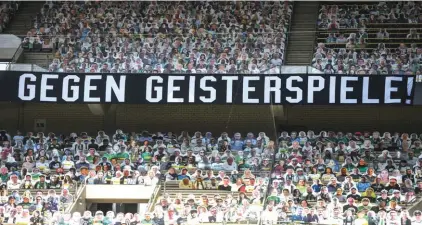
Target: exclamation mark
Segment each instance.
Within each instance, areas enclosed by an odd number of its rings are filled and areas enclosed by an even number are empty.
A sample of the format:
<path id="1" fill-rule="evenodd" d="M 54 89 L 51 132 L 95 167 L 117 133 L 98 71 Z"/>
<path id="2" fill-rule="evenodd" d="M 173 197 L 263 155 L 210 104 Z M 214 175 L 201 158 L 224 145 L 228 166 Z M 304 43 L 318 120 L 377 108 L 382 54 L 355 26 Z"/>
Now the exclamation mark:
<path id="1" fill-rule="evenodd" d="M 407 94 L 406 103 L 404 104 L 410 104 L 408 105 L 412 104 L 413 99 L 412 98 L 413 87 L 414 81 L 414 77 L 408 77 L 407 82 Z"/>

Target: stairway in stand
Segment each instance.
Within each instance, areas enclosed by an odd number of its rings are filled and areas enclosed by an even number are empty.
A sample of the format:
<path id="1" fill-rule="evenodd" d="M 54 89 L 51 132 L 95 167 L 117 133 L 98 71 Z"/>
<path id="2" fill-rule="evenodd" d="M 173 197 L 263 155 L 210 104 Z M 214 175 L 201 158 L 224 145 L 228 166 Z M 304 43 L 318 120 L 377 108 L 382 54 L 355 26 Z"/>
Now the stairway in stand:
<path id="1" fill-rule="evenodd" d="M 25 37 L 27 33 L 33 26 L 33 19 L 35 19 L 38 13 L 40 13 L 45 1 L 23 1 L 18 11 L 7 28 L 4 33 L 7 34 L 12 34 L 17 36 L 21 38 Z M 24 52 L 22 57 L 19 63 L 31 64 L 35 64 L 44 68 L 48 68 L 49 63 L 53 60 L 53 56 L 51 52 Z"/>
<path id="2" fill-rule="evenodd" d="M 31 29 L 33 25 L 33 21 L 32 20 L 36 18 L 37 14 L 40 13 L 45 1 L 23 1 L 19 9 L 4 33 L 9 34 L 13 34 L 19 37 L 21 37 L 26 36 L 27 32 Z"/>
<path id="3" fill-rule="evenodd" d="M 312 58 L 314 52 L 316 24 L 318 14 L 319 6 L 319 2 L 309 1 L 304 2 L 302 1 L 298 1 L 294 3 L 293 16 L 291 22 L 291 27 L 288 39 L 287 51 L 285 63 L 287 65 L 297 65 L 310 66 Z"/>

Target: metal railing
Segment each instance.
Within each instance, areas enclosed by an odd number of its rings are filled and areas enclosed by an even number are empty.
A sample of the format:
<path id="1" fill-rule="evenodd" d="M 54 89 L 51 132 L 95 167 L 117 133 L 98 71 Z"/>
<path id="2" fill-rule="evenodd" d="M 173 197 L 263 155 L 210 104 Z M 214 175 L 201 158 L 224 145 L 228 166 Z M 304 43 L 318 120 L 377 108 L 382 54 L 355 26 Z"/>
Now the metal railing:
<path id="1" fill-rule="evenodd" d="M 245 220 L 247 221 L 229 222 L 224 221 L 220 222 L 202 222 L 198 224 L 205 225 L 237 225 L 241 224 L 250 225 L 278 225 L 276 224 L 285 225 L 330 225 L 341 225 L 343 224 L 331 223 L 308 223 L 297 221 L 285 221 L 267 222 L 263 222 L 265 223 L 259 222 L 253 222 L 249 221 Z M 189 225 L 189 223 L 180 223 L 183 225 Z"/>
<path id="2" fill-rule="evenodd" d="M 157 184 L 153 192 L 152 199 L 151 197 L 148 203 L 147 207 L 146 207 L 148 212 L 152 212 L 154 208 L 156 202 L 159 195 L 159 193 L 161 190 L 162 185 L 158 184 Z"/>
<path id="3" fill-rule="evenodd" d="M 78 184 L 76 181 L 76 188 L 75 186 L 76 191 L 73 197 L 73 202 L 66 207 L 64 211 L 67 213 L 70 213 L 72 211 L 76 204 L 78 204 L 79 200 L 81 200 L 81 196 L 86 185 L 85 183 L 81 183 L 81 184 L 78 189 Z"/>
<path id="4" fill-rule="evenodd" d="M 283 66 L 286 62 L 287 54 L 286 55 L 287 51 L 285 50 L 287 50 L 290 38 L 291 29 L 292 25 L 292 21 L 294 10 L 294 3 L 292 0 L 290 3 L 292 6 L 292 11 L 289 16 L 288 30 L 287 31 L 286 38 L 284 42 L 284 46 L 283 59 Z"/>
<path id="5" fill-rule="evenodd" d="M 12 69 L 11 66 L 12 64 L 16 63 L 18 59 L 17 57 L 18 57 L 21 55 L 17 53 L 21 53 L 23 52 L 22 43 L 20 43 L 18 47 L 14 53 L 12 57 L 10 62 L 8 62 L 6 70 L 9 71 Z"/>

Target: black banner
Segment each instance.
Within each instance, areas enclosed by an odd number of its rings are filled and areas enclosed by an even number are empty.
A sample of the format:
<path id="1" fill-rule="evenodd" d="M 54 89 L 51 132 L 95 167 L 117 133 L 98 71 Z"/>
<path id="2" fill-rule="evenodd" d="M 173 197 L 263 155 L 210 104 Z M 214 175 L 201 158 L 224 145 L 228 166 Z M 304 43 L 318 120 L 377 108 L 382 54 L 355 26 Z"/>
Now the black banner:
<path id="1" fill-rule="evenodd" d="M 198 74 L 78 74 L 1 71 L 0 76 L 0 101 L 21 102 L 87 103 L 119 103 L 146 104 L 155 103 L 160 104 L 179 103 L 202 104 L 313 104 L 321 105 L 342 104 L 395 104 L 412 105 L 413 101 L 415 76 L 371 75 L 327 75 L 321 74 L 305 75 L 299 74 L 267 75 Z"/>
<path id="2" fill-rule="evenodd" d="M 417 82 L 415 83 L 414 92 L 414 96 L 413 105 L 422 105 L 422 82 Z"/>

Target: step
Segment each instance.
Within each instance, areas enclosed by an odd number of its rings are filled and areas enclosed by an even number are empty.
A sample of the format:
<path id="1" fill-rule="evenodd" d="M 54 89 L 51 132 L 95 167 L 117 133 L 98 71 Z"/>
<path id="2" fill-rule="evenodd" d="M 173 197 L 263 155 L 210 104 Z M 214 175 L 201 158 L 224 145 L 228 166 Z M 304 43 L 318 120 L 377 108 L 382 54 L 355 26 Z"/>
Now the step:
<path id="1" fill-rule="evenodd" d="M 297 42 L 304 45 L 312 45 L 312 46 L 316 43 L 314 39 L 312 38 L 313 39 L 301 37 L 289 37 L 289 41 L 288 44 L 294 46 L 296 46 L 300 44 L 295 44 L 296 41 L 300 41 L 301 42 Z"/>
<path id="2" fill-rule="evenodd" d="M 300 39 L 296 39 L 290 38 L 293 36 L 294 38 L 294 35 L 290 36 L 289 37 L 289 46 L 290 44 L 303 45 L 307 45 L 314 44 L 314 39 L 307 39 L 309 40 L 301 38 Z"/>
<path id="3" fill-rule="evenodd" d="M 307 45 L 303 47 L 302 47 L 298 45 L 293 45 L 289 47 L 288 46 L 286 53 L 288 54 L 292 52 L 303 51 L 309 51 L 313 49 L 313 45 Z"/>
<path id="4" fill-rule="evenodd" d="M 292 66 L 310 66 L 310 63 L 302 62 L 288 62 L 290 63 L 285 63 L 285 65 Z"/>
<path id="5" fill-rule="evenodd" d="M 308 51 L 313 51 L 314 47 L 314 45 L 311 45 L 309 44 L 303 47 L 300 47 L 300 45 L 292 45 L 289 47 L 287 49 L 286 53 L 292 52 L 303 51 L 301 52 Z"/>
<path id="6" fill-rule="evenodd" d="M 315 43 L 315 39 L 313 38 L 309 38 L 306 36 L 290 36 L 289 39 L 289 45 L 291 44 L 295 45 L 294 44 L 296 41 L 300 41 L 300 43 L 305 44 L 313 44 Z"/>
<path id="7" fill-rule="evenodd" d="M 302 37 L 308 39 L 306 40 L 311 39 L 312 39 L 312 41 L 316 40 L 315 33 L 311 31 L 307 30 L 309 31 L 294 31 L 290 32 L 289 39 L 290 37 L 290 39 L 294 37 L 298 38 Z"/>
<path id="8" fill-rule="evenodd" d="M 289 45 L 287 48 L 287 53 L 290 50 L 294 50 L 296 51 L 300 49 L 301 51 L 302 49 L 302 47 L 301 47 L 302 45 L 300 45 L 292 43 L 292 45 Z M 303 44 L 304 47 L 303 48 L 306 50 L 312 50 L 314 48 L 315 44 L 311 44 L 309 43 L 307 44 Z"/>
<path id="9" fill-rule="evenodd" d="M 28 28 L 12 28 L 8 29 L 3 33 L 13 34 L 17 36 L 26 36 L 28 31 L 30 30 L 29 26 Z"/>
<path id="10" fill-rule="evenodd" d="M 314 8 L 312 8 L 300 9 L 298 8 L 294 10 L 293 13 L 301 13 L 299 14 L 293 14 L 293 17 L 302 16 L 305 14 L 310 14 L 314 15 L 317 11 L 318 12 L 317 10 L 316 12 Z"/>
<path id="11" fill-rule="evenodd" d="M 292 21 L 290 28 L 290 29 L 297 28 L 307 28 L 312 27 L 312 29 L 315 29 L 317 25 L 316 21 L 308 22 L 300 22 Z"/>
<path id="12" fill-rule="evenodd" d="M 50 53 L 46 53 L 43 55 L 27 55 L 25 52 L 24 59 L 27 60 L 48 60 L 53 59 L 52 54 Z"/>
<path id="13" fill-rule="evenodd" d="M 306 31 L 308 33 L 315 33 L 315 28 L 317 28 L 313 25 L 314 26 L 300 26 L 290 27 L 292 28 L 288 31 L 291 33 L 297 32 L 301 32 Z"/>
<path id="14" fill-rule="evenodd" d="M 291 34 L 310 34 L 314 35 L 315 33 L 315 27 L 313 26 L 311 27 L 306 28 L 308 29 L 300 28 L 292 29 L 288 32 Z"/>
<path id="15" fill-rule="evenodd" d="M 297 63 L 294 62 L 290 63 L 285 63 L 285 65 L 292 66 L 309 66 L 309 63 L 299 62 Z"/>
<path id="16" fill-rule="evenodd" d="M 295 47 L 294 48 L 303 46 L 309 48 L 314 48 L 312 47 L 316 44 L 313 42 L 306 42 L 298 41 L 300 42 L 292 41 L 289 43 L 288 50 L 290 46 L 291 47 Z"/>
<path id="17" fill-rule="evenodd" d="M 294 17 L 292 18 L 292 22 L 297 22 L 295 21 L 302 22 L 314 22 L 315 24 L 317 16 L 316 14 L 311 14 L 304 16 L 300 16 Z M 312 20 L 312 18 L 315 18 L 315 20 Z"/>
<path id="18" fill-rule="evenodd" d="M 51 58 L 44 57 L 46 58 L 31 58 L 33 59 L 29 58 L 25 58 L 24 56 L 23 60 L 28 62 L 35 63 L 50 64 L 53 60 L 53 58 L 49 57 Z"/>
<path id="19" fill-rule="evenodd" d="M 295 5 L 295 6 L 294 8 L 298 10 L 296 11 L 309 10 L 314 9 L 314 11 L 316 6 L 317 8 L 317 5 L 302 5 L 304 6 L 300 5 Z"/>
<path id="20" fill-rule="evenodd" d="M 297 26 L 309 26 L 316 27 L 317 23 L 316 21 L 292 21 L 292 24 L 291 22 L 290 28 L 293 28 Z"/>
<path id="21" fill-rule="evenodd" d="M 307 54 L 311 54 L 312 51 L 313 53 L 313 48 L 309 49 L 302 50 L 298 50 L 294 49 L 296 50 L 286 52 L 286 55 L 298 55 Z"/>
<path id="22" fill-rule="evenodd" d="M 39 63 L 40 62 L 45 64 L 50 63 L 52 62 L 52 58 L 46 58 L 48 57 L 42 58 L 25 58 L 24 56 L 23 60 L 26 61 L 34 63 L 38 62 L 36 63 Z"/>
<path id="23" fill-rule="evenodd" d="M 311 59 L 312 55 L 309 53 L 289 53 L 291 54 L 287 54 L 286 57 L 287 59 L 300 58 L 304 58 L 310 61 L 311 61 Z"/>
<path id="24" fill-rule="evenodd" d="M 300 52 L 301 56 L 303 54 L 310 54 L 311 51 L 309 50 L 313 48 L 306 47 L 308 48 L 302 48 L 294 47 L 296 48 L 292 48 L 285 53 L 286 57 L 288 55 L 294 54 L 298 52 Z"/>
<path id="25" fill-rule="evenodd" d="M 26 64 L 32 64 L 40 67 L 46 69 L 48 69 L 50 64 L 48 63 L 35 62 L 29 61 L 24 61 L 21 63 Z"/>
<path id="26" fill-rule="evenodd" d="M 308 56 L 302 56 L 300 57 L 293 56 L 289 57 L 286 57 L 286 60 L 284 61 L 291 62 L 305 62 L 310 64 L 312 60 L 312 58 Z"/>
<path id="27" fill-rule="evenodd" d="M 302 48 L 298 46 L 293 46 L 288 48 L 285 54 L 288 54 L 286 55 L 297 52 L 302 52 L 308 54 L 310 53 L 313 48 L 313 46 L 307 46 Z"/>
<path id="28" fill-rule="evenodd" d="M 288 56 L 286 57 L 286 61 L 293 62 L 304 62 L 311 63 L 312 59 L 311 57 L 307 55 L 302 55 L 304 56 Z"/>
<path id="29" fill-rule="evenodd" d="M 314 49 L 315 44 L 316 45 L 313 41 L 312 43 L 310 42 L 308 43 L 298 44 L 294 42 L 291 42 L 287 47 L 287 51 L 291 50 L 295 50 L 299 48 L 301 48 L 301 46 L 304 46 L 304 48 L 309 49 Z"/>
<path id="30" fill-rule="evenodd" d="M 15 30 L 19 31 L 22 30 L 26 30 L 25 34 L 26 34 L 27 30 L 28 32 L 31 27 L 27 25 L 16 25 L 10 24 L 9 26 L 8 24 L 9 30 Z"/>
<path id="31" fill-rule="evenodd" d="M 289 63 L 285 62 L 285 65 L 289 65 L 302 66 L 310 66 L 310 63 L 309 62 L 305 62 L 300 61 L 296 62 L 287 62 Z"/>
<path id="32" fill-rule="evenodd" d="M 316 13 L 314 9 L 310 9 L 312 10 L 296 10 L 292 12 L 295 14 L 293 14 L 292 18 L 296 18 L 300 17 L 304 18 L 306 16 L 311 16 L 316 15 Z M 294 13 L 298 13 L 299 14 L 296 14 Z"/>
<path id="33" fill-rule="evenodd" d="M 295 54 L 291 55 L 293 54 L 286 55 L 285 59 L 287 60 L 285 61 L 288 61 L 292 62 L 292 60 L 297 59 L 301 61 L 306 61 L 310 63 L 312 58 L 312 55 L 310 54 L 305 53 L 301 54 Z"/>
<path id="34" fill-rule="evenodd" d="M 318 24 L 317 23 L 316 21 L 306 22 L 300 22 L 292 21 L 292 24 L 291 22 L 290 28 L 294 28 L 298 26 L 300 27 L 301 26 L 305 26 L 310 27 L 310 26 L 314 27 Z"/>
<path id="35" fill-rule="evenodd" d="M 300 51 L 297 51 L 289 53 L 285 56 L 289 58 L 294 57 L 301 58 L 308 57 L 313 54 L 310 53 L 310 51 L 304 51 L 306 52 Z"/>
<path id="36" fill-rule="evenodd" d="M 308 54 L 297 54 L 293 55 L 286 55 L 286 61 L 292 62 L 292 60 L 296 59 L 300 61 L 305 61 L 309 63 L 312 61 L 312 55 Z"/>
<path id="37" fill-rule="evenodd" d="M 309 22 L 316 23 L 316 20 L 313 20 L 308 17 L 304 18 L 294 18 L 294 21 L 291 22 L 301 23 L 304 22 L 304 23 Z"/>
<path id="38" fill-rule="evenodd" d="M 301 36 L 291 35 L 293 36 L 289 36 L 288 42 L 289 46 L 291 44 L 296 45 L 294 44 L 296 41 L 300 41 L 298 43 L 309 45 L 312 44 L 312 45 L 316 43 L 314 37 L 312 36 L 313 37 L 307 36 Z"/>
<path id="39" fill-rule="evenodd" d="M 301 57 L 303 58 L 293 57 L 289 57 L 291 58 L 286 58 L 285 62 L 291 64 L 302 64 L 311 65 L 311 58 Z"/>
<path id="40" fill-rule="evenodd" d="M 285 63 L 292 64 L 304 64 L 311 65 L 311 61 L 310 58 L 296 58 L 290 57 L 292 58 L 286 58 Z"/>
<path id="41" fill-rule="evenodd" d="M 314 30 L 316 29 L 317 24 L 314 20 L 314 22 L 302 23 L 295 23 L 294 21 L 290 27 L 290 30 L 299 29 L 308 29 L 310 28 Z"/>
<path id="42" fill-rule="evenodd" d="M 48 57 L 53 57 L 53 54 L 51 52 L 47 52 L 31 51 L 25 51 L 25 57 L 34 58 L 45 57 L 50 56 Z"/>
<path id="43" fill-rule="evenodd" d="M 297 53 L 293 54 L 292 53 L 287 55 L 286 54 L 286 59 L 288 59 L 288 61 L 292 61 L 289 59 L 305 59 L 309 61 L 310 62 L 312 58 L 312 54 L 308 53 L 301 53 L 295 54 Z"/>
<path id="44" fill-rule="evenodd" d="M 32 64 L 42 65 L 45 66 L 51 64 L 51 61 L 49 60 L 43 59 L 45 60 L 33 60 L 23 59 L 24 64 L 25 63 Z"/>
<path id="45" fill-rule="evenodd" d="M 296 33 L 294 32 L 298 33 L 300 32 L 313 33 L 314 35 L 315 31 L 315 26 L 311 26 L 307 27 L 292 27 L 289 32 L 292 33 Z"/>
<path id="46" fill-rule="evenodd" d="M 23 30 L 13 30 L 9 29 L 4 32 L 4 33 L 8 34 L 12 34 L 22 39 L 25 37 L 29 29 Z"/>
<path id="47" fill-rule="evenodd" d="M 300 61 L 291 61 L 289 62 L 285 62 L 285 65 L 289 65 L 304 66 L 309 66 L 311 65 L 310 62 Z"/>
<path id="48" fill-rule="evenodd" d="M 305 54 L 308 55 L 312 53 L 314 51 L 310 51 L 313 49 L 311 48 L 290 48 L 290 50 L 288 50 L 285 54 L 286 56 L 293 55 L 301 55 Z"/>
<path id="49" fill-rule="evenodd" d="M 49 53 L 37 52 L 27 52 L 24 54 L 29 55 L 45 55 Z"/>
<path id="50" fill-rule="evenodd" d="M 296 34 L 291 34 L 289 37 L 289 42 L 292 41 L 296 40 L 297 39 L 311 41 L 315 41 L 315 35 L 312 33 L 305 33 L 301 34 L 299 33 L 294 33 Z"/>
<path id="51" fill-rule="evenodd" d="M 319 5 L 319 3 L 317 2 L 295 2 L 295 7 L 297 6 L 302 8 L 303 7 L 305 8 L 310 7 L 314 7 Z"/>
<path id="52" fill-rule="evenodd" d="M 314 45 L 307 45 L 303 47 L 302 47 L 299 45 L 292 45 L 288 47 L 286 53 L 300 51 L 308 51 L 312 50 Z"/>
<path id="53" fill-rule="evenodd" d="M 316 12 L 315 9 L 316 8 L 310 8 L 312 7 L 308 8 L 309 7 L 305 8 L 295 8 L 293 12 L 296 13 L 310 13 L 314 14 Z M 294 14 L 293 16 L 295 16 Z"/>
<path id="54" fill-rule="evenodd" d="M 305 31 L 312 32 L 310 31 L 314 32 L 316 29 L 316 24 L 298 24 L 294 26 L 291 26 L 290 31 L 290 32 L 295 31 Z"/>
<path id="55" fill-rule="evenodd" d="M 312 29 L 307 29 L 309 30 L 291 30 L 290 32 L 290 36 L 297 36 L 295 35 L 304 36 L 315 36 L 315 32 L 312 31 Z"/>
<path id="56" fill-rule="evenodd" d="M 299 55 L 307 54 L 311 54 L 311 50 L 310 49 L 312 48 L 293 48 L 289 50 L 284 54 L 287 55 L 293 55 L 291 54 L 295 55 L 297 53 L 301 54 Z"/>
<path id="57" fill-rule="evenodd" d="M 316 43 L 312 40 L 296 39 L 296 40 L 294 39 L 290 39 L 289 44 L 288 42 L 289 46 L 300 46 L 304 45 L 308 46 L 312 46 Z"/>

